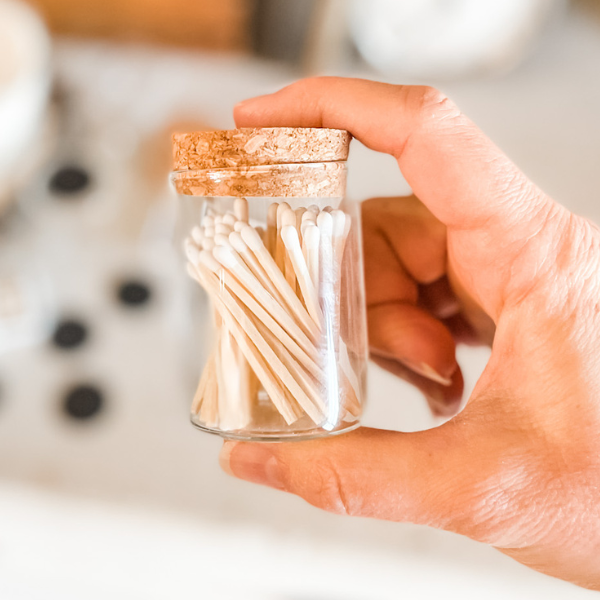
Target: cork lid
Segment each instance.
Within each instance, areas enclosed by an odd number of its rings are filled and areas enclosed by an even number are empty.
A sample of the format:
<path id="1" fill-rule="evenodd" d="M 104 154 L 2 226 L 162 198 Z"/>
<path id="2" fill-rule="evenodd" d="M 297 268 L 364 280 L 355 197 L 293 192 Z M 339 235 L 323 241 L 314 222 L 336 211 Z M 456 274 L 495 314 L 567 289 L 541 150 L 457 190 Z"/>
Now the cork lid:
<path id="1" fill-rule="evenodd" d="M 299 128 L 280 127 L 276 128 L 247 128 L 228 130 L 173 134 L 174 171 L 181 171 L 243 167 L 266 165 L 312 163 L 347 161 L 351 136 L 347 131 L 327 128 Z"/>

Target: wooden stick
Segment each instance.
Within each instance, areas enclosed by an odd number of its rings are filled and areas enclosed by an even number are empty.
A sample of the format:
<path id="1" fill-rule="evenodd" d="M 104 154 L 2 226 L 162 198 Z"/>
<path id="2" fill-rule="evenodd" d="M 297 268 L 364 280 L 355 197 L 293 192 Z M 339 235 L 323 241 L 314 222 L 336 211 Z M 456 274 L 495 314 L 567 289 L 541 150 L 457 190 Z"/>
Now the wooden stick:
<path id="1" fill-rule="evenodd" d="M 273 332 L 308 371 L 322 381 L 323 373 L 315 360 L 315 347 L 293 320 L 288 317 L 290 327 L 296 339 L 287 332 L 238 281 L 231 273 L 225 271 L 222 267 L 210 253 L 200 253 L 198 262 L 215 274 L 220 274 L 220 281 L 229 288 L 234 295 L 261 321 Z"/>
<path id="2" fill-rule="evenodd" d="M 220 371 L 218 378 L 220 388 L 219 393 L 219 405 L 220 427 L 224 430 L 233 430 L 242 429 L 247 426 L 251 419 L 249 404 L 243 400 L 248 397 L 243 394 L 240 366 L 234 347 L 236 345 L 229 329 L 225 325 L 221 328 L 220 345 L 220 360 L 217 367 Z"/>
<path id="3" fill-rule="evenodd" d="M 290 208 L 289 204 L 285 202 L 281 202 L 277 207 L 277 235 L 275 249 L 275 261 L 279 270 L 283 273 L 285 273 L 285 252 L 282 240 L 280 234 L 282 226 L 282 216 Z"/>
<path id="4" fill-rule="evenodd" d="M 269 277 L 286 302 L 291 311 L 312 339 L 315 341 L 319 338 L 320 332 L 319 325 L 311 318 L 295 293 L 290 287 L 273 259 L 269 254 L 257 233 L 252 227 L 248 226 L 241 231 L 242 238 L 255 255 Z"/>
<path id="5" fill-rule="evenodd" d="M 249 210 L 248 201 L 244 198 L 236 198 L 234 201 L 234 213 L 237 219 L 237 220 L 248 223 L 249 218 Z"/>
<path id="6" fill-rule="evenodd" d="M 215 249 L 214 255 L 204 252 L 200 253 L 199 262 L 213 272 L 219 273 L 222 280 L 229 274 L 228 284 L 239 298 L 253 308 L 253 312 L 259 317 L 265 313 L 278 322 L 280 327 L 286 331 L 310 357 L 314 351 L 314 345 L 290 314 L 264 289 L 256 279 L 249 276 L 247 272 L 239 268 L 237 264 L 226 252 L 222 252 Z M 256 304 L 262 305 L 263 312 L 256 308 Z M 242 285 L 238 285 L 238 279 Z"/>
<path id="7" fill-rule="evenodd" d="M 285 246 L 297 280 L 300 287 L 305 304 L 310 315 L 317 324 L 322 328 L 322 315 L 317 296 L 312 280 L 302 253 L 298 236 L 298 232 L 294 226 L 284 226 L 281 232 L 282 240 Z"/>
<path id="8" fill-rule="evenodd" d="M 250 270 L 276 300 L 283 305 L 284 303 L 283 299 L 275 287 L 273 283 L 267 275 L 256 257 L 248 247 L 239 232 L 233 232 L 229 237 L 230 245 L 236 250 Z"/>
<path id="9" fill-rule="evenodd" d="M 214 428 L 218 426 L 218 405 L 216 373 L 215 358 L 214 353 L 207 363 L 205 370 L 207 373 L 207 380 L 202 402 L 198 416 L 199 420 L 207 427 Z"/>
<path id="10" fill-rule="evenodd" d="M 326 407 L 323 397 L 322 392 L 326 384 L 322 381 L 315 381 L 302 367 L 272 333 L 261 325 L 259 325 L 259 331 L 272 348 L 276 349 L 277 353 L 285 367 L 295 378 L 319 410 L 319 413 L 313 411 L 313 414 L 307 411 L 307 413 L 316 424 L 323 418 Z"/>
<path id="11" fill-rule="evenodd" d="M 209 371 L 208 366 L 212 362 L 214 355 L 214 350 L 202 372 L 194 397 L 191 409 L 191 414 L 197 414 L 204 396 L 209 375 Z"/>
<path id="12" fill-rule="evenodd" d="M 272 257 L 275 257 L 277 236 L 277 213 L 278 207 L 277 203 L 273 203 L 268 207 L 267 220 L 267 240 L 265 244 L 268 250 Z"/>
<path id="13" fill-rule="evenodd" d="M 295 270 L 292 264 L 291 258 L 286 248 L 284 251 L 284 273 L 286 280 L 293 291 L 296 293 L 297 282 Z M 295 229 L 296 221 L 296 217 L 295 212 L 289 209 L 282 211 L 281 220 L 281 227 L 278 235 L 281 237 L 284 247 L 285 245 L 282 236 L 282 232 L 285 227 L 291 227 Z"/>
<path id="14" fill-rule="evenodd" d="M 227 291 L 221 288 L 215 275 L 206 270 L 203 274 L 203 279 L 207 287 L 217 299 L 216 304 L 223 320 L 232 332 L 241 350 L 257 375 L 275 406 L 289 425 L 295 422 L 299 416 L 293 406 L 288 403 L 278 390 L 277 382 L 266 365 L 270 365 L 276 375 L 290 391 L 299 404 L 306 410 L 305 406 L 314 413 L 314 405 L 290 373 L 283 366 L 275 353 L 262 337 L 252 321 L 242 307 Z"/>

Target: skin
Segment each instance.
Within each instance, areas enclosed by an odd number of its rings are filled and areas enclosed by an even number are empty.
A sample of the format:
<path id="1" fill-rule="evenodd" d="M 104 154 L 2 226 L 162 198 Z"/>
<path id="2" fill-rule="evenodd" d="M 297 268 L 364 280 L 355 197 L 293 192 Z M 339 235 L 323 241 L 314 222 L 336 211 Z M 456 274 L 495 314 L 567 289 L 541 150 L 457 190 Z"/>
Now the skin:
<path id="1" fill-rule="evenodd" d="M 535 186 L 441 93 L 428 87 L 398 86 L 335 77 L 303 80 L 276 93 L 243 102 L 234 111 L 239 127 L 288 126 L 345 128 L 369 148 L 394 156 L 415 197 L 369 200 L 363 206 L 369 332 L 372 355 L 379 364 L 418 385 L 436 414 L 451 415 L 459 408 L 463 382 L 455 357 L 456 342 L 492 344 L 491 357 L 463 411 L 438 428 L 412 434 L 364 428 L 332 439 L 284 444 L 225 443 L 220 460 L 225 470 L 236 477 L 297 494 L 316 506 L 336 513 L 428 525 L 458 533 L 491 545 L 532 569 L 600 591 L 600 335 L 600 233 L 596 226 L 554 202 Z"/>

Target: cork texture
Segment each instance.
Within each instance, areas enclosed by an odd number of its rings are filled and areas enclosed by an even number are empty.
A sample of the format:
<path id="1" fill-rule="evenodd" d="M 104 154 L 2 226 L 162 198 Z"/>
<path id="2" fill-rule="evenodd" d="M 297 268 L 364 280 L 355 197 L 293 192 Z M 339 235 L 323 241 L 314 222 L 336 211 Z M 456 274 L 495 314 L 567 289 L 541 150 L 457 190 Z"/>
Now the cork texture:
<path id="1" fill-rule="evenodd" d="M 345 197 L 346 175 L 346 164 L 342 162 L 325 162 L 314 164 L 301 164 L 241 167 L 226 169 L 187 171 L 174 172 L 170 178 L 178 194 L 208 197 L 282 197 L 323 198 L 332 197 L 341 198 Z"/>
<path id="2" fill-rule="evenodd" d="M 330 162 L 347 160 L 351 136 L 347 131 L 323 128 L 245 128 L 241 129 L 173 134 L 174 171 L 179 171 L 282 164 Z"/>

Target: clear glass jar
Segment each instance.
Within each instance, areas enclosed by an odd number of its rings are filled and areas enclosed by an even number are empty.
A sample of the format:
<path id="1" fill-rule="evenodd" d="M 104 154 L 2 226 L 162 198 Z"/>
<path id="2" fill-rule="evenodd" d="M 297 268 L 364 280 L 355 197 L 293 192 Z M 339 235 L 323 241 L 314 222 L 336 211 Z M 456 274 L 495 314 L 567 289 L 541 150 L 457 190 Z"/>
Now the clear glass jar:
<path id="1" fill-rule="evenodd" d="M 314 438 L 357 428 L 365 397 L 367 344 L 359 204 L 344 200 L 349 134 L 338 130 L 273 128 L 175 135 L 175 170 L 170 178 L 179 196 L 182 266 L 196 283 L 197 292 L 209 295 L 211 307 L 205 332 L 212 331 L 211 350 L 202 371 L 192 405 L 191 420 L 199 428 L 228 438 L 261 441 Z"/>

